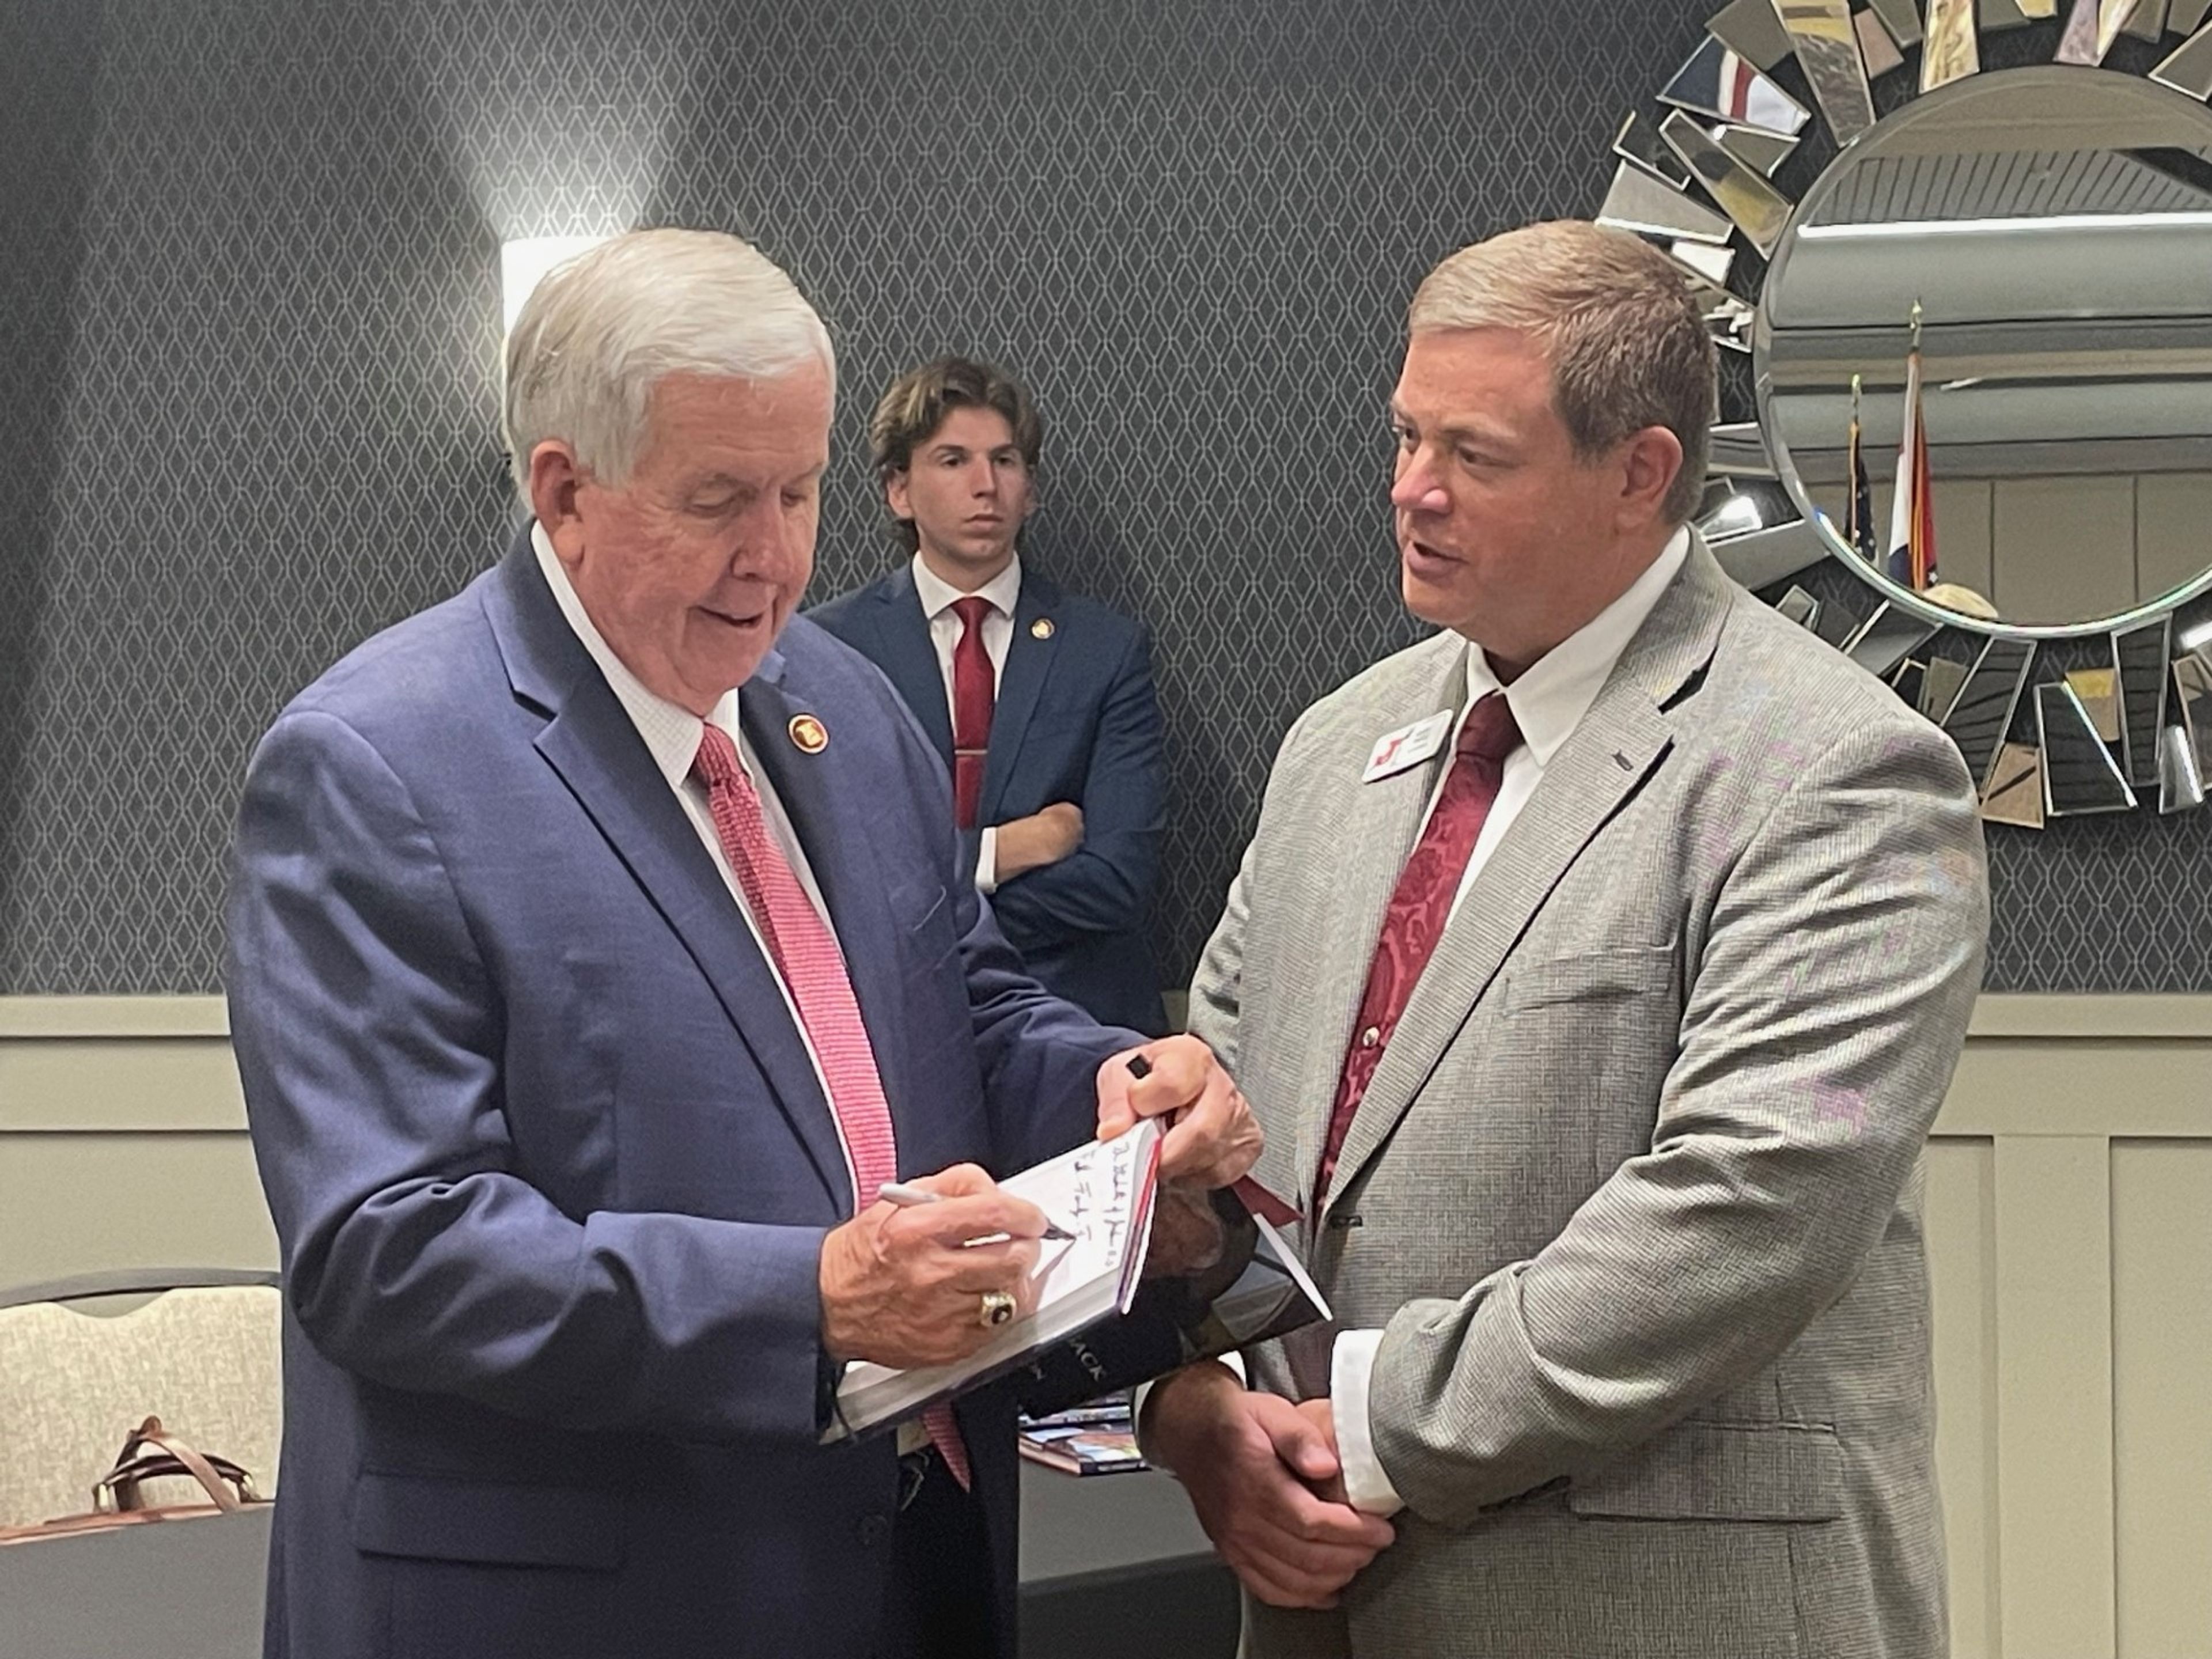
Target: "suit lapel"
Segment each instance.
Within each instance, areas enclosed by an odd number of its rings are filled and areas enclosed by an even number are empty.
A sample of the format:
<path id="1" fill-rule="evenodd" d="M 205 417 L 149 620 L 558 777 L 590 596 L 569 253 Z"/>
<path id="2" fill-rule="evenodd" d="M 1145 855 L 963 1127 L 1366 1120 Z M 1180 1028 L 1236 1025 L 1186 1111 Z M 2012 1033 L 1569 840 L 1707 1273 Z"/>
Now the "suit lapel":
<path id="1" fill-rule="evenodd" d="M 1329 1199 L 1345 1191 L 1395 1128 L 1542 906 L 1587 845 L 1655 772 L 1674 741 L 1671 707 L 1709 661 L 1735 591 L 1700 541 L 1692 537 L 1689 556 L 1620 659 L 1591 708 L 1546 769 L 1540 782 L 1480 872 L 1425 970 L 1347 1132 Z"/>
<path id="2" fill-rule="evenodd" d="M 1346 851 L 1338 866 L 1327 937 L 1341 946 L 1322 955 L 1307 990 L 1304 1024 L 1318 1036 L 1310 1045 L 1295 1096 L 1302 1103 L 1297 1122 L 1297 1166 L 1299 1209 L 1312 1213 L 1312 1187 L 1348 1044 L 1390 899 L 1418 836 L 1428 802 L 1451 747 L 1450 733 L 1427 762 L 1364 784 L 1354 769 L 1343 785 L 1347 801 L 1340 844 Z M 1419 697 L 1395 710 L 1368 737 L 1372 740 L 1444 708 L 1457 712 L 1465 701 L 1465 650 L 1454 635 L 1438 640 L 1433 682 Z M 1364 767 L 1364 752 L 1347 767 Z"/>
<path id="3" fill-rule="evenodd" d="M 850 1202 L 850 1182 L 826 1102 L 796 1026 L 781 1012 L 782 994 L 713 860 L 623 708 L 565 621 L 538 571 L 526 534 L 501 570 L 502 580 L 487 609 L 517 695 L 551 714 L 535 745 L 581 805 L 704 975 L 762 1073 L 830 1197 L 842 1209 Z"/>
<path id="4" fill-rule="evenodd" d="M 994 704 L 977 822 L 987 825 L 999 822 L 1001 801 L 1041 693 L 1066 647 L 1062 619 L 1059 616 L 1061 595 L 1056 586 L 1033 570 L 1024 569 L 1013 620 L 1012 632 Z M 1049 623 L 1040 638 L 1038 623 Z"/>
<path id="5" fill-rule="evenodd" d="M 870 608 L 880 649 L 874 658 L 915 716 L 949 771 L 952 759 L 952 734 L 944 678 L 908 563 L 878 582 L 876 604 Z"/>

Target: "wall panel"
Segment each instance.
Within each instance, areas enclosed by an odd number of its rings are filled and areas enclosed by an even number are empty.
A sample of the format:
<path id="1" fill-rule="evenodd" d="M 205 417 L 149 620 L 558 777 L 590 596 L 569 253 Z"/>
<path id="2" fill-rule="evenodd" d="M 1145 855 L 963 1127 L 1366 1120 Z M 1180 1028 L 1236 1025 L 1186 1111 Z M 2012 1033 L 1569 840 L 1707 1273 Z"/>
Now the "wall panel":
<path id="1" fill-rule="evenodd" d="M 2154 1659 L 2212 1651 L 2212 1139 L 2137 1139 L 2114 1144 L 2112 1162 L 2115 1539 L 2119 1659 Z"/>
<path id="2" fill-rule="evenodd" d="M 1952 1628 L 1955 1659 L 1988 1659 L 2000 1651 L 1995 1613 L 1999 1605 L 1997 1476 L 1998 1422 L 1993 1142 L 1987 1138 L 1955 1136 L 1936 1139 L 1929 1148 L 1926 1210 L 1935 1322 L 1934 1358 L 1938 1406 L 1937 1461 L 1950 1567 Z"/>

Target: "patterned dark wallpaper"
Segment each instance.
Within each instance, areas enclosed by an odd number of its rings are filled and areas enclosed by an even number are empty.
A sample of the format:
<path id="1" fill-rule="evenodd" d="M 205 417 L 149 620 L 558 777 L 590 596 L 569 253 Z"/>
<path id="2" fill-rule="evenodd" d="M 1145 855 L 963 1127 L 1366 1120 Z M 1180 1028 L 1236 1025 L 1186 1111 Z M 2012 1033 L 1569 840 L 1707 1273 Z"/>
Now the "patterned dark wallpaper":
<path id="1" fill-rule="evenodd" d="M 741 232 L 787 265 L 824 313 L 841 349 L 845 389 L 816 594 L 852 586 L 891 559 L 860 459 L 866 403 L 890 374 L 925 354 L 963 349 L 1003 361 L 1036 388 L 1051 428 L 1030 556 L 1066 581 L 1152 621 L 1173 745 L 1174 802 L 1162 945 L 1171 975 L 1184 972 L 1216 914 L 1279 733 L 1303 704 L 1415 632 L 1394 600 L 1381 418 L 1410 288 L 1443 251 L 1512 222 L 1594 209 L 1609 173 L 1605 139 L 1689 48 L 1712 3 L 1419 0 L 939 4 L 581 0 L 9 0 L 0 13 L 0 993 L 209 991 L 216 986 L 223 854 L 237 781 L 252 741 L 289 695 L 358 639 L 449 592 L 497 555 L 513 514 L 496 447 L 497 248 L 503 239 L 684 222 Z M 2008 989 L 2188 989 L 2212 985 L 2203 929 L 2211 813 L 1994 833 L 2001 920 L 1990 983 Z"/>

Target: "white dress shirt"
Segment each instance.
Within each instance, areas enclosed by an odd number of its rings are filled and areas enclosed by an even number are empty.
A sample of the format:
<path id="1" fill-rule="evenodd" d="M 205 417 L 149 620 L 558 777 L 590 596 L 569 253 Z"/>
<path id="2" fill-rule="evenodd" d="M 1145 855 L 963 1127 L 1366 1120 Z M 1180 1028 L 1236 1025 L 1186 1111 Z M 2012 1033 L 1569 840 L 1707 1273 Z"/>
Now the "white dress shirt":
<path id="1" fill-rule="evenodd" d="M 767 946 L 761 927 L 726 855 L 712 818 L 705 786 L 690 775 L 702 737 L 702 719 L 648 690 L 607 644 L 583 606 L 541 525 L 533 524 L 531 534 L 541 570 L 568 623 L 598 666 L 632 722 L 714 864 L 769 969 L 814 1068 L 825 1103 L 831 1097 L 814 1045 L 774 954 Z M 759 766 L 738 720 L 738 691 L 725 692 L 706 719 L 733 738 L 741 764 L 760 798 L 765 825 L 834 940 L 836 929 L 800 842 L 769 781 Z M 859 1198 L 850 1152 L 833 1107 L 830 1116 L 844 1150 L 848 1176 Z"/>
<path id="2" fill-rule="evenodd" d="M 913 578 L 940 669 L 949 714 L 953 713 L 953 655 L 964 625 L 951 607 L 968 594 L 947 583 L 929 569 L 917 551 L 912 562 Z M 992 608 L 981 622 L 983 643 L 993 672 L 994 698 L 1010 647 L 1023 573 L 1018 553 L 1004 570 L 973 594 L 988 601 Z M 975 878 L 977 888 L 987 895 L 995 890 L 995 826 L 981 830 Z"/>
<path id="3" fill-rule="evenodd" d="M 1504 763 L 1499 788 L 1474 844 L 1451 908 L 1455 918 L 1480 872 L 1540 783 L 1547 766 L 1583 719 L 1621 655 L 1686 558 L 1690 536 L 1680 528 L 1650 568 L 1605 611 L 1527 669 L 1511 685 L 1502 688 L 1524 741 Z M 1370 1376 L 1383 1332 L 1367 1329 L 1341 1332 L 1332 1351 L 1331 1403 L 1346 1494 L 1354 1509 L 1386 1516 L 1404 1507 L 1375 1453 L 1368 1409 Z M 1467 699 L 1461 721 L 1480 697 L 1502 689 L 1480 647 L 1470 642 L 1467 653 Z M 1448 767 L 1441 771 L 1428 809 L 1432 811 Z"/>

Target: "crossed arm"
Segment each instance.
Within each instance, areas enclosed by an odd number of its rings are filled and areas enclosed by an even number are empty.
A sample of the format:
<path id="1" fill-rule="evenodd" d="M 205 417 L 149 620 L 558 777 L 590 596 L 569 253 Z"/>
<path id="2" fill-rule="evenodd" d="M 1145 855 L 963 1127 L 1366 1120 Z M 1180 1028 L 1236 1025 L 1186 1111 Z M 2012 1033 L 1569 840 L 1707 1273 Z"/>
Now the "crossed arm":
<path id="1" fill-rule="evenodd" d="M 998 872 L 993 904 L 1018 937 L 1050 933 L 1124 932 L 1142 921 L 1153 893 L 1164 818 L 1164 767 L 1162 720 L 1152 673 L 1148 636 L 1136 628 L 1103 698 L 1079 799 L 1000 827 L 997 842 Z"/>

